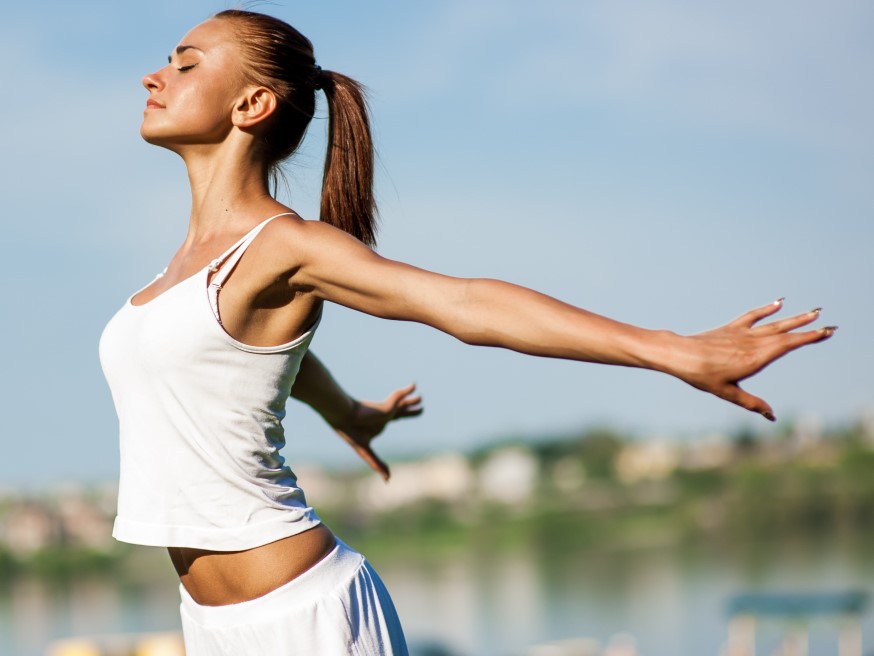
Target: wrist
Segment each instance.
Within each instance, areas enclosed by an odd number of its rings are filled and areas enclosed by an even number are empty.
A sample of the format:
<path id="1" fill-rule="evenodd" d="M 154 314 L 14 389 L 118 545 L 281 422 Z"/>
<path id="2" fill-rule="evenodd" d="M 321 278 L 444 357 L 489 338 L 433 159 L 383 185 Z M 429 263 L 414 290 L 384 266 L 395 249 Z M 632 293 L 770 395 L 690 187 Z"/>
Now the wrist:
<path id="1" fill-rule="evenodd" d="M 669 330 L 649 330 L 638 355 L 640 367 L 667 374 L 677 376 L 681 364 L 682 354 L 686 351 L 685 344 L 688 338 Z"/>
<path id="2" fill-rule="evenodd" d="M 333 429 L 346 432 L 353 426 L 361 404 L 354 398 L 347 396 L 344 400 L 342 404 L 335 406 L 331 409 L 331 416 L 322 416 Z"/>

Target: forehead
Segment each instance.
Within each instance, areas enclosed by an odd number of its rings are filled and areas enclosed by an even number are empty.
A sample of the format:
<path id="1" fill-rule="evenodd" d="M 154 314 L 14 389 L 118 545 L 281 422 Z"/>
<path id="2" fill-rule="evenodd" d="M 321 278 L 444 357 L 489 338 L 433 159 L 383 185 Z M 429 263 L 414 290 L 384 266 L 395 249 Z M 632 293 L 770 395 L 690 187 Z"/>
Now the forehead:
<path id="1" fill-rule="evenodd" d="M 220 52 L 237 48 L 235 36 L 230 21 L 212 18 L 199 24 L 187 32 L 176 47 L 193 46 L 205 52 Z"/>

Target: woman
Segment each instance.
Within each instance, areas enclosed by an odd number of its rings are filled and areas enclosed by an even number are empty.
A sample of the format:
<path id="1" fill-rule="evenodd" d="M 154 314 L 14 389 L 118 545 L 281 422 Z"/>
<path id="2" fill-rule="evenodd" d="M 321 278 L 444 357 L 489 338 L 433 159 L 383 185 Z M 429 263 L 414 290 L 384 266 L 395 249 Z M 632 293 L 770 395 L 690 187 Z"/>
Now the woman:
<path id="1" fill-rule="evenodd" d="M 307 504 L 278 451 L 284 442 L 280 420 L 298 368 L 303 364 L 299 394 L 329 419 L 334 409 L 354 407 L 343 393 L 320 384 L 331 377 L 314 360 L 303 359 L 326 300 L 379 317 L 425 323 L 470 344 L 498 346 L 533 355 L 655 369 L 773 420 L 772 408 L 737 385 L 792 349 L 831 337 L 835 328 L 791 332 L 817 319 L 819 310 L 760 326 L 755 323 L 781 309 L 781 300 L 749 312 L 721 328 L 687 337 L 625 325 L 502 281 L 450 278 L 379 257 L 368 246 L 374 244 L 371 143 L 363 95 L 353 79 L 317 67 L 309 41 L 282 21 L 250 12 L 224 11 L 189 31 L 171 55 L 167 66 L 143 78 L 149 94 L 141 131 L 144 140 L 180 154 L 187 167 L 192 194 L 189 234 L 163 274 L 133 296 L 108 325 L 101 342 L 101 356 L 121 422 L 121 477 L 115 535 L 120 540 L 167 547 L 181 580 L 183 626 L 188 654 L 406 654 L 399 622 L 383 585 L 363 558 L 338 541 Z M 318 90 L 325 92 L 329 109 L 329 136 L 319 221 L 306 221 L 270 197 L 268 180 L 278 164 L 296 149 L 312 116 Z M 374 458 L 368 441 L 392 416 L 417 412 L 419 400 L 403 389 L 370 413 L 376 430 L 347 429 L 346 436 L 366 458 Z"/>

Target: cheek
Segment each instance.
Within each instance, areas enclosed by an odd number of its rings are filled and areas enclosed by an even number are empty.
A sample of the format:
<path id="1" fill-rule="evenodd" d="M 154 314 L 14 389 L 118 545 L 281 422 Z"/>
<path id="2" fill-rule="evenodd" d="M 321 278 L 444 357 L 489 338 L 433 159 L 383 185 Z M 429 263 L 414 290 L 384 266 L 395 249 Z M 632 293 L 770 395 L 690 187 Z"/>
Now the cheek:
<path id="1" fill-rule="evenodd" d="M 167 98 L 167 109 L 146 112 L 141 130 L 142 136 L 149 140 L 153 138 L 175 138 L 181 142 L 197 141 L 201 138 L 212 142 L 222 138 L 223 134 L 231 125 L 230 110 L 231 102 L 227 93 L 214 85 L 194 83 L 179 89 Z"/>
<path id="2" fill-rule="evenodd" d="M 191 120 L 209 124 L 230 122 L 230 118 L 233 100 L 229 90 L 222 84 L 211 83 L 205 80 L 201 83 L 192 84 L 186 88 L 177 101 L 180 109 Z"/>

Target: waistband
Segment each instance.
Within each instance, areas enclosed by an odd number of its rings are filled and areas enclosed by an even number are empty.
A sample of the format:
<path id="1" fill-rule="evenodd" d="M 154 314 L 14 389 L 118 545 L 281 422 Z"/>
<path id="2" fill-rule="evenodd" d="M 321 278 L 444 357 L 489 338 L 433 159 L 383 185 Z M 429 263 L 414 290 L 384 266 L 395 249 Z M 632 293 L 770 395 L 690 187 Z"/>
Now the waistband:
<path id="1" fill-rule="evenodd" d="M 332 551 L 314 566 L 297 577 L 262 596 L 240 603 L 217 606 L 209 606 L 198 604 L 180 583 L 181 609 L 192 619 L 203 626 L 229 626 L 249 623 L 291 610 L 297 607 L 309 605 L 327 597 L 336 590 L 353 579 L 365 562 L 364 556 L 354 550 L 338 539 Z"/>

